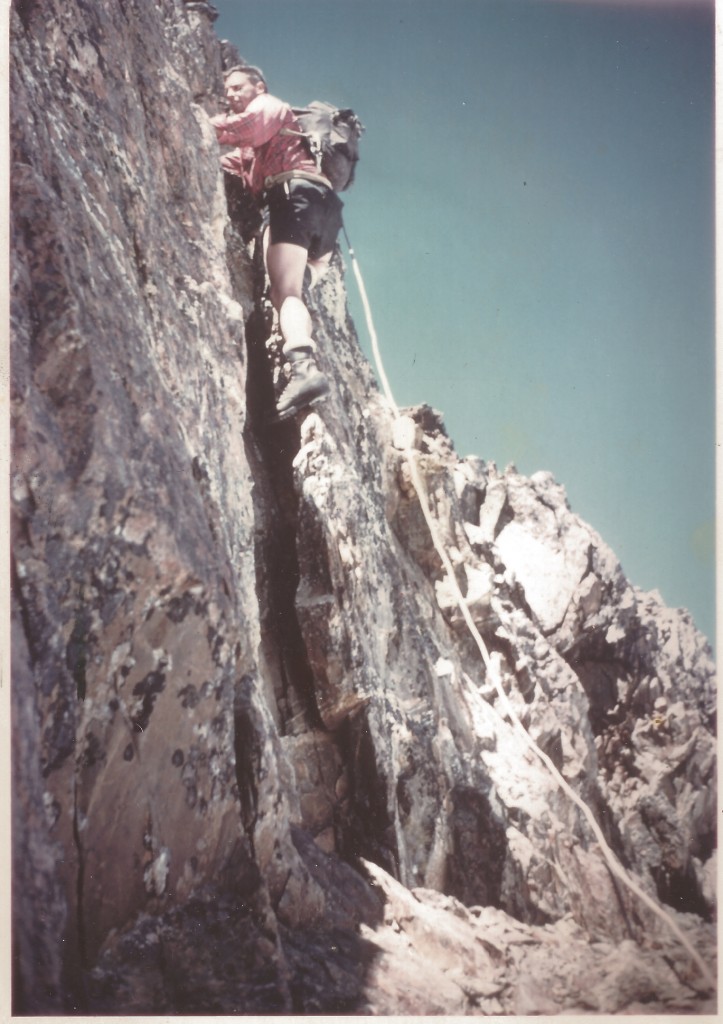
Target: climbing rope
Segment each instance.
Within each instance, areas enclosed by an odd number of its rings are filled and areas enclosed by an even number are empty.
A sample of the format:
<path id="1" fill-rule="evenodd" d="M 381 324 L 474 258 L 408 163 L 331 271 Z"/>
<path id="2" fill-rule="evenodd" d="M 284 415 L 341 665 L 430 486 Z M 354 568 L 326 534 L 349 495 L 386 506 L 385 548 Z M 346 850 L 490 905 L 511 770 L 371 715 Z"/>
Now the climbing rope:
<path id="1" fill-rule="evenodd" d="M 690 955 L 700 972 L 713 990 L 716 986 L 715 978 L 691 942 L 670 915 L 645 892 L 628 874 L 607 842 L 601 829 L 590 808 L 567 782 L 550 758 L 538 746 L 524 727 L 502 686 L 499 656 L 492 657 L 474 620 L 459 586 L 451 559 L 440 537 L 436 521 L 430 509 L 430 503 L 417 463 L 419 452 L 407 445 L 402 452 L 409 466 L 411 480 L 416 493 L 436 551 L 442 562 L 456 601 L 501 703 L 515 730 L 523 739 L 529 749 L 546 767 L 559 787 L 583 814 L 599 845 L 609 870 L 656 916 L 667 926 Z M 345 228 L 344 233 L 363 307 L 377 371 L 385 396 L 393 412 L 396 421 L 402 418 L 384 368 L 369 301 L 360 268 Z"/>

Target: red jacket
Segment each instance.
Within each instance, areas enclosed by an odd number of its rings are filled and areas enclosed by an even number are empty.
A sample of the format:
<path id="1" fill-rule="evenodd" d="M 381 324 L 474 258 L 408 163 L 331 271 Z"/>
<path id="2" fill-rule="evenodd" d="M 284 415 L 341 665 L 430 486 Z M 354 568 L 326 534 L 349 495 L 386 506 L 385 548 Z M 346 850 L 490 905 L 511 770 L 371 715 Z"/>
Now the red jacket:
<path id="1" fill-rule="evenodd" d="M 281 129 L 288 128 L 298 132 L 299 127 L 289 105 L 267 93 L 262 93 L 253 98 L 243 113 L 218 115 L 212 119 L 219 143 L 238 147 L 222 157 L 221 162 L 225 170 L 242 178 L 247 186 L 258 197 L 263 191 L 266 177 L 290 170 L 301 170 L 316 172 L 316 164 L 303 139 L 292 135 L 280 134 Z"/>

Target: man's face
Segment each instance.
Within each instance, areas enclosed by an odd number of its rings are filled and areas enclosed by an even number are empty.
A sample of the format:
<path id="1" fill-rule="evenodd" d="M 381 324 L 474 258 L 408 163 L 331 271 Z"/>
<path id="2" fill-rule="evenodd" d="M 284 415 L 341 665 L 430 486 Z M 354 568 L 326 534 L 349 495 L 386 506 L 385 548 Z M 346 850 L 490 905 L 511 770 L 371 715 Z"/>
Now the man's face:
<path id="1" fill-rule="evenodd" d="M 260 93 L 264 91 L 263 82 L 252 83 L 248 75 L 243 72 L 234 72 L 225 80 L 225 92 L 229 107 L 232 113 L 238 113 L 243 112 L 251 101 Z"/>

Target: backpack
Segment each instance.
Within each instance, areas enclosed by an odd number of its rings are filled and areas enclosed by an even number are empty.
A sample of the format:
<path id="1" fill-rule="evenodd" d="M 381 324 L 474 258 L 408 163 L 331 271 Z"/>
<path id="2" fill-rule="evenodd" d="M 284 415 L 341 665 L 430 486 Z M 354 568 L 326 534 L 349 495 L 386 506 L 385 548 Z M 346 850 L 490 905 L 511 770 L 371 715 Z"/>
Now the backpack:
<path id="1" fill-rule="evenodd" d="M 328 103 L 314 100 L 305 108 L 293 108 L 293 112 L 316 161 L 318 170 L 328 178 L 335 191 L 344 191 L 353 183 L 356 164 L 359 158 L 358 143 L 364 127 L 352 109 L 339 109 Z"/>

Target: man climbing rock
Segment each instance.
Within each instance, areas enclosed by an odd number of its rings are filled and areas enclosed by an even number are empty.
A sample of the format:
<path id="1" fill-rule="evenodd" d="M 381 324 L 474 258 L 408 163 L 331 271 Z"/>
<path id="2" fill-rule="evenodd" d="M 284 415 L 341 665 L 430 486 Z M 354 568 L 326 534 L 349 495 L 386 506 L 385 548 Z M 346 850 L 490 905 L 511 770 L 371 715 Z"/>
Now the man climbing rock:
<path id="1" fill-rule="evenodd" d="M 330 389 L 327 380 L 316 366 L 310 314 L 301 297 L 305 281 L 310 288 L 326 270 L 342 223 L 342 203 L 327 178 L 320 173 L 290 105 L 269 94 L 260 69 L 243 64 L 225 72 L 225 89 L 228 111 L 211 119 L 220 144 L 237 147 L 221 157 L 224 170 L 239 177 L 260 203 L 268 206 L 269 224 L 264 236 L 265 260 L 270 282 L 271 300 L 278 314 L 284 354 L 291 368 L 291 378 L 276 404 L 279 419 L 290 417 L 325 396 Z"/>

